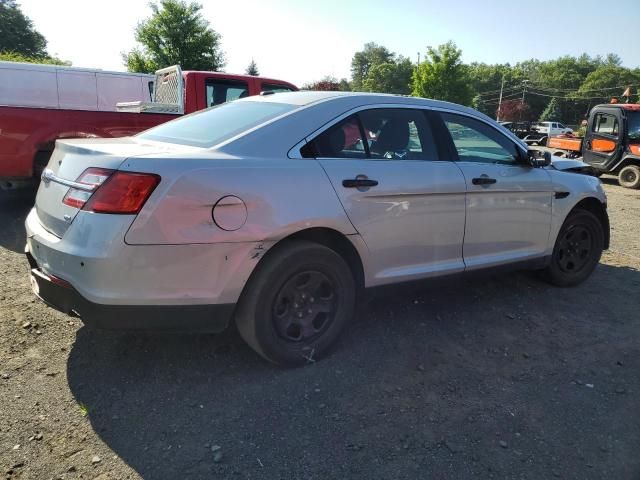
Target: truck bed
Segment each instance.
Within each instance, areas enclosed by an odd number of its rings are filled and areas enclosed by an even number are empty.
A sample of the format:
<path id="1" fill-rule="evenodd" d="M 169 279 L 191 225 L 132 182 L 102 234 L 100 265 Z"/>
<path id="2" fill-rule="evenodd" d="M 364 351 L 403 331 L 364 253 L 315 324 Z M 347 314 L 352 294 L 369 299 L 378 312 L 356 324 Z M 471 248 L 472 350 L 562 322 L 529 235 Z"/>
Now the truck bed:
<path id="1" fill-rule="evenodd" d="M 558 136 L 549 138 L 547 143 L 547 147 L 571 151 L 574 152 L 581 152 L 582 142 L 583 139 L 579 137 L 573 137 Z"/>
<path id="2" fill-rule="evenodd" d="M 44 165 L 54 147 L 56 138 L 68 138 L 115 137 L 130 136 L 177 117 L 179 115 L 145 113 L 147 114 L 120 112 L 71 110 L 0 106 L 0 179 L 23 179 L 31 177 L 39 165 Z"/>

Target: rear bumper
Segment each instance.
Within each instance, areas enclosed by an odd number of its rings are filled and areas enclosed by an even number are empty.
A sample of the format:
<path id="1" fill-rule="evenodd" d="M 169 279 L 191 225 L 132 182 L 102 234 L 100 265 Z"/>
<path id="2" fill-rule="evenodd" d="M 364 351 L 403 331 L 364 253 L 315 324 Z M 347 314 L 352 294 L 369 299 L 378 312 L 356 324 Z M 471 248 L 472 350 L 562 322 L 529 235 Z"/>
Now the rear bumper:
<path id="1" fill-rule="evenodd" d="M 230 323 L 236 304 L 190 305 L 110 305 L 94 303 L 86 299 L 70 284 L 64 280 L 44 273 L 38 266 L 34 258 L 27 249 L 26 255 L 31 268 L 31 283 L 33 291 L 40 299 L 53 308 L 67 314 L 79 316 L 85 325 L 99 329 L 165 330 L 219 332 L 225 329 Z"/>

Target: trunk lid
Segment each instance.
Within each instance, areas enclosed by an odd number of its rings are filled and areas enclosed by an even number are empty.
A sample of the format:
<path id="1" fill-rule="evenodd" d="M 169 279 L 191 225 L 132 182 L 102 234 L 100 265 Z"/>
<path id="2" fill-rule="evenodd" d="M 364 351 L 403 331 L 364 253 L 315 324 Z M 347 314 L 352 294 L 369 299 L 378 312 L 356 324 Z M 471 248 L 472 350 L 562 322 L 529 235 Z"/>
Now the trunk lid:
<path id="1" fill-rule="evenodd" d="M 78 213 L 79 209 L 63 203 L 63 198 L 70 189 L 69 182 L 74 182 L 87 168 L 94 167 L 116 170 L 128 158 L 135 156 L 156 153 L 164 150 L 158 145 L 142 143 L 130 138 L 118 138 L 116 139 L 89 139 L 57 140 L 55 149 L 45 170 L 37 194 L 35 204 L 36 211 L 43 227 L 58 237 L 62 237 Z"/>

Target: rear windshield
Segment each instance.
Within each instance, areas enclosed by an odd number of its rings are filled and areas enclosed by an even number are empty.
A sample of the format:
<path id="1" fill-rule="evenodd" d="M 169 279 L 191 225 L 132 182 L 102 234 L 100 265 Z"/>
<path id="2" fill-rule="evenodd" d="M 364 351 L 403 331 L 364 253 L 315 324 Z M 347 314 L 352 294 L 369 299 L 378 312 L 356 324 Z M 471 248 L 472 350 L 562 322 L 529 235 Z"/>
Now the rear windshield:
<path id="1" fill-rule="evenodd" d="M 227 103 L 194 113 L 160 125 L 139 134 L 137 138 L 200 147 L 212 147 L 241 133 L 297 108 L 296 105 L 266 102 L 239 101 Z"/>
<path id="2" fill-rule="evenodd" d="M 628 123 L 628 134 L 629 140 L 635 143 L 640 143 L 640 111 L 627 111 Z"/>

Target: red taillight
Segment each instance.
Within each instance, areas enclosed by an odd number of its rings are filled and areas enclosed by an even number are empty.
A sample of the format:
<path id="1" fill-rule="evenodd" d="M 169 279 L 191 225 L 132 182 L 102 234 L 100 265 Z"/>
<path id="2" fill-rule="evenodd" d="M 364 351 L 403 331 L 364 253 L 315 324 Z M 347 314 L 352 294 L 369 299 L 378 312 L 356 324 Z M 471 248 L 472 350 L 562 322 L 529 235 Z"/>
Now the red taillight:
<path id="1" fill-rule="evenodd" d="M 113 170 L 100 168 L 96 168 L 92 167 L 87 169 L 80 175 L 76 181 L 76 183 L 91 187 L 86 190 L 79 188 L 70 188 L 63 199 L 63 203 L 75 208 L 82 208 L 95 190 L 113 173 Z"/>
<path id="2" fill-rule="evenodd" d="M 123 214 L 137 214 L 160 181 L 160 176 L 152 174 L 128 172 L 92 167 L 84 171 L 75 182 L 80 185 L 70 188 L 63 199 L 63 203 L 72 207 L 98 213 Z M 86 189 L 81 186 L 87 185 Z"/>
<path id="3" fill-rule="evenodd" d="M 121 171 L 116 171 L 100 185 L 83 206 L 83 210 L 99 213 L 122 214 L 137 214 L 160 181 L 159 175 L 140 173 L 136 173 Z"/>

